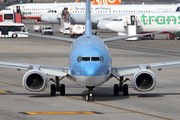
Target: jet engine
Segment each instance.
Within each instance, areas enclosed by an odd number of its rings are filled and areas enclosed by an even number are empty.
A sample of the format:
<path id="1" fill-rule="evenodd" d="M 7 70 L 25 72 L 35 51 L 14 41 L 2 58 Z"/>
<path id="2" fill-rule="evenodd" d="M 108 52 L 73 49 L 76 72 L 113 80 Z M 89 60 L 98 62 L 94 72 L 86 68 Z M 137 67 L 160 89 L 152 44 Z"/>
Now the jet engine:
<path id="1" fill-rule="evenodd" d="M 99 20 L 97 23 L 97 29 L 99 30 L 103 30 L 108 29 L 104 26 L 108 23 L 113 21 L 107 20 Z"/>
<path id="2" fill-rule="evenodd" d="M 30 3 L 33 3 L 33 0 L 29 0 Z"/>
<path id="3" fill-rule="evenodd" d="M 37 92 L 39 92 L 45 90 L 48 84 L 47 76 L 41 71 L 39 70 L 30 70 L 26 72 L 23 77 L 22 83 L 24 88 L 25 88 L 30 91 Z"/>
<path id="4" fill-rule="evenodd" d="M 144 92 L 152 90 L 156 87 L 157 81 L 157 79 L 155 75 L 152 71 L 148 70 L 140 70 L 134 74 L 132 84 L 134 89 L 141 92 Z"/>
<path id="5" fill-rule="evenodd" d="M 7 5 L 8 4 L 8 0 L 2 0 L 3 3 Z"/>

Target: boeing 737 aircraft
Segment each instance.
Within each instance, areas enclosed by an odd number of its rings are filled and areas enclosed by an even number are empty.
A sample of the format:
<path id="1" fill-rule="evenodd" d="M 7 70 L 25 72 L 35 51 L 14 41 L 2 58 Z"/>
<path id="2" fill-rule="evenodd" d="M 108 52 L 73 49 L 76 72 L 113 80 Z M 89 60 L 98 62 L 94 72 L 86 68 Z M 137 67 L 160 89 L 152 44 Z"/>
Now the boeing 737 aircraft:
<path id="1" fill-rule="evenodd" d="M 131 13 L 140 13 L 159 12 L 179 12 L 180 10 L 179 8 L 180 4 L 176 4 L 178 5 L 92 5 L 91 9 L 92 13 L 92 22 L 99 25 L 99 26 L 103 26 L 110 21 L 105 20 L 112 17 L 119 17 L 119 16 Z M 85 16 L 84 18 L 85 12 L 85 7 L 81 5 L 82 6 L 76 5 L 69 5 L 65 7 L 67 7 L 71 17 L 71 20 L 72 24 L 84 24 L 85 20 Z M 61 16 L 62 11 L 64 8 L 64 6 L 57 6 L 59 7 L 52 8 L 52 9 L 47 12 L 49 13 L 44 14 L 41 16 L 41 20 L 46 22 L 53 23 L 60 23 L 61 18 L 56 16 Z M 57 12 L 54 12 L 55 11 Z"/>
<path id="2" fill-rule="evenodd" d="M 53 37 L 49 36 L 45 36 L 34 34 L 28 34 L 31 35 L 43 37 L 54 39 L 61 40 L 68 42 L 72 42 L 72 44 L 69 53 L 69 67 L 48 66 L 31 64 L 19 63 L 8 62 L 4 61 L 0 61 L 0 66 L 5 67 L 20 69 L 24 69 L 29 70 L 24 74 L 22 83 L 25 88 L 30 91 L 37 92 L 45 90 L 48 84 L 48 80 L 47 75 L 51 75 L 56 76 L 56 80 L 50 79 L 56 83 L 51 85 L 51 95 L 55 95 L 56 91 L 60 91 L 61 95 L 65 95 L 65 84 L 60 84 L 60 80 L 66 77 L 76 82 L 80 85 L 87 88 L 89 91 L 87 98 L 88 101 L 93 101 L 94 99 L 93 89 L 96 88 L 104 83 L 114 77 L 120 81 L 120 85 L 116 84 L 114 86 L 114 95 L 119 95 L 119 91 L 123 91 L 124 95 L 128 95 L 128 86 L 123 78 L 123 76 L 129 75 L 133 75 L 133 79 L 131 80 L 133 88 L 138 91 L 146 92 L 152 90 L 156 87 L 157 81 L 156 75 L 150 69 L 159 69 L 169 67 L 180 66 L 180 61 L 179 61 L 145 64 L 126 66 L 116 67 L 112 67 L 111 56 L 105 42 L 110 42 L 116 40 L 132 37 L 138 36 L 142 36 L 143 34 L 136 35 L 130 36 L 120 37 L 101 39 L 93 35 L 91 29 L 91 17 L 90 4 L 90 0 L 86 0 L 86 15 L 85 34 L 76 39 L 76 40 L 68 38 Z M 144 34 L 145 35 L 160 33 L 161 32 L 152 33 Z M 59 79 L 59 75 L 61 78 Z"/>
<path id="3" fill-rule="evenodd" d="M 114 31 L 124 34 L 126 33 L 126 27 L 125 25 L 127 21 L 127 24 L 131 24 L 131 17 L 133 16 L 135 17 L 134 20 L 136 19 L 137 23 L 137 33 L 146 33 L 158 31 L 163 31 L 163 33 L 180 33 L 180 16 L 178 12 L 169 12 L 167 13 L 146 13 L 134 14 L 126 15 L 111 19 L 111 22 L 107 23 L 105 26 L 106 28 L 111 30 Z"/>

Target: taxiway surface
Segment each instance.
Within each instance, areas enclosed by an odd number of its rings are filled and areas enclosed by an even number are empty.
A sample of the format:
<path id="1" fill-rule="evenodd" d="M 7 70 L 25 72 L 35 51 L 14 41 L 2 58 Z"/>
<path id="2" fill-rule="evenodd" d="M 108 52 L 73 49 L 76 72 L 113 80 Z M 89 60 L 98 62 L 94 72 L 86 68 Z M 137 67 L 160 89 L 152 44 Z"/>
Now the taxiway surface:
<path id="1" fill-rule="evenodd" d="M 133 90 L 130 82 L 126 82 L 129 84 L 129 97 L 122 96 L 121 92 L 118 96 L 113 96 L 113 88 L 114 84 L 118 84 L 118 81 L 113 78 L 95 90 L 95 102 L 87 102 L 82 99 L 88 91 L 86 89 L 67 79 L 63 79 L 61 83 L 66 84 L 66 96 L 60 96 L 58 93 L 56 97 L 51 97 L 49 93 L 51 81 L 45 92 L 34 93 L 26 90 L 22 87 L 22 77 L 26 71 L 16 71 L 16 69 L 2 68 L 1 66 L 0 71 L 0 120 L 46 120 L 50 119 L 57 120 L 61 119 L 66 120 L 82 120 L 80 119 L 92 120 L 96 119 L 101 120 L 113 120 L 117 119 L 134 120 L 171 120 L 169 119 L 180 120 L 179 110 L 180 112 L 180 67 L 168 68 L 161 71 L 154 70 L 154 72 L 157 76 L 158 80 L 158 84 L 156 89 L 152 91 L 143 93 Z M 69 43 L 30 36 L 29 38 L 0 38 L 0 61 L 6 61 L 28 63 L 59 66 L 68 66 L 68 52 L 71 44 Z M 107 44 L 112 55 L 113 66 L 119 66 L 158 62 L 167 61 L 175 61 L 180 60 L 180 41 L 166 40 L 166 36 L 158 35 L 155 40 L 133 41 L 127 41 L 121 40 L 113 42 Z M 116 35 L 116 33 L 100 33 L 100 37 L 111 37 Z M 53 36 L 69 37 L 55 32 Z"/>

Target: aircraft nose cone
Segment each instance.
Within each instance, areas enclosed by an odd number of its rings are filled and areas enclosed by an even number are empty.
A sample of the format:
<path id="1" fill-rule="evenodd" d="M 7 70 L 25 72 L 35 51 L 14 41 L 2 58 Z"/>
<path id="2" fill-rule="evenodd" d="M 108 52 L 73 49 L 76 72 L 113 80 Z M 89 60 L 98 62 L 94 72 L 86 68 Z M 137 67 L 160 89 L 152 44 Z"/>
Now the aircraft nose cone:
<path id="1" fill-rule="evenodd" d="M 112 30 L 113 26 L 113 23 L 111 21 L 109 24 L 108 22 L 105 26 L 106 28 Z"/>
<path id="2" fill-rule="evenodd" d="M 41 16 L 41 20 L 45 22 L 49 22 L 48 18 L 50 17 L 46 14 L 44 14 Z"/>
<path id="3" fill-rule="evenodd" d="M 89 62 L 90 63 L 85 63 L 82 67 L 82 75 L 85 76 L 94 76 L 98 75 L 98 73 L 99 65 L 95 63 Z"/>

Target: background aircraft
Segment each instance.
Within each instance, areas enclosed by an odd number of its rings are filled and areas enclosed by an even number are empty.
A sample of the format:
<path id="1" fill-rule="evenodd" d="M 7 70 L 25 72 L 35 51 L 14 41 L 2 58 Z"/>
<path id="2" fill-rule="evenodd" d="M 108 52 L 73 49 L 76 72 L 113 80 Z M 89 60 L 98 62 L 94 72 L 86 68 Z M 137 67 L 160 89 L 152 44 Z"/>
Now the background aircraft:
<path id="1" fill-rule="evenodd" d="M 106 28 L 111 30 L 114 31 L 119 32 L 119 34 L 126 34 L 126 26 L 127 24 L 131 25 L 135 25 L 136 26 L 137 34 L 140 33 L 148 33 L 157 31 L 161 31 L 164 33 L 179 33 L 180 31 L 180 16 L 178 12 L 169 12 L 165 13 L 147 13 L 133 14 L 121 16 L 122 17 L 113 18 L 111 22 L 107 23 L 105 26 Z M 132 17 L 134 16 L 135 18 L 134 24 L 132 24 L 131 16 Z"/>
<path id="2" fill-rule="evenodd" d="M 13 13 L 13 11 L 17 11 L 17 9 L 20 10 L 20 11 L 22 15 L 22 19 L 36 19 L 40 21 L 41 17 L 42 14 L 46 13 L 52 8 L 62 5 L 62 6 L 71 5 L 77 4 L 80 5 L 86 5 L 83 3 L 28 3 L 24 4 L 17 4 L 9 6 L 4 9 L 0 11 L 0 13 L 3 13 L 9 11 L 9 13 Z"/>
<path id="3" fill-rule="evenodd" d="M 179 4 L 175 5 L 102 5 L 92 5 L 91 9 L 92 13 L 92 22 L 96 24 L 98 24 L 97 25 L 99 29 L 104 28 L 105 28 L 105 24 L 109 23 L 108 19 L 114 17 L 118 17 L 122 15 L 122 16 L 127 14 L 132 13 L 157 12 L 174 12 L 179 11 Z M 84 14 L 85 16 L 85 7 L 81 5 L 82 6 L 76 5 L 68 5 L 67 4 L 66 9 L 67 7 L 71 17 L 71 23 L 74 24 L 84 24 L 85 19 Z M 62 10 L 64 9 L 64 6 L 57 6 L 59 7 L 52 8 L 52 9 L 47 12 L 49 13 L 44 14 L 41 16 L 41 20 L 46 22 L 53 23 L 60 23 Z M 54 12 L 55 11 L 57 12 Z"/>
<path id="4" fill-rule="evenodd" d="M 47 87 L 48 81 L 47 75 L 51 75 L 56 76 L 56 80 L 50 79 L 56 83 L 51 85 L 51 95 L 55 95 L 56 91 L 60 91 L 61 95 L 65 95 L 65 84 L 60 84 L 60 80 L 66 77 L 76 82 L 80 85 L 87 88 L 89 91 L 87 98 L 88 101 L 93 101 L 94 99 L 93 89 L 101 85 L 113 77 L 117 78 L 120 82 L 120 84 L 114 84 L 114 95 L 118 95 L 119 91 L 123 91 L 124 95 L 128 95 L 128 86 L 123 78 L 123 76 L 129 75 L 133 75 L 133 79 L 131 80 L 133 88 L 136 90 L 144 92 L 152 90 L 156 87 L 157 79 L 154 73 L 149 69 L 161 69 L 167 67 L 180 66 L 180 61 L 168 62 L 156 63 L 136 65 L 116 67 L 112 67 L 111 56 L 105 42 L 110 42 L 116 40 L 132 37 L 138 36 L 142 36 L 142 34 L 130 36 L 101 39 L 93 35 L 92 34 L 91 27 L 90 0 L 87 0 L 86 5 L 86 21 L 85 34 L 75 40 L 74 39 L 55 37 L 38 35 L 34 34 L 28 34 L 30 35 L 39 36 L 53 39 L 62 40 L 68 42 L 72 42 L 72 44 L 69 53 L 69 67 L 64 67 L 50 66 L 30 64 L 21 63 L 7 62 L 0 61 L 0 66 L 5 67 L 20 69 L 24 69 L 28 70 L 23 77 L 23 87 L 31 91 L 37 92 L 42 91 Z M 154 33 L 149 33 L 143 35 L 156 34 Z M 59 79 L 58 76 L 63 77 Z M 160 33 L 159 31 L 155 33 Z"/>
<path id="5" fill-rule="evenodd" d="M 37 19 L 39 22 L 41 19 L 41 15 L 48 12 L 50 9 L 58 6 L 62 6 L 75 5 L 74 2 L 70 2 L 72 3 L 32 3 L 18 4 L 12 5 L 7 7 L 3 10 L 0 11 L 0 13 L 3 13 L 7 11 L 8 9 L 9 11 L 10 12 L 17 11 L 17 7 L 21 12 L 22 16 L 22 19 Z M 122 2 L 119 0 L 114 0 L 110 3 L 111 0 L 106 1 L 105 3 L 103 1 L 103 3 L 98 0 L 96 0 L 92 1 L 93 6 L 94 5 L 98 5 L 102 3 L 102 4 L 119 4 Z M 84 7 L 85 3 L 81 3 L 77 1 L 75 2 L 77 6 L 78 5 L 83 5 Z M 57 11 L 53 11 L 54 13 L 58 13 Z"/>

